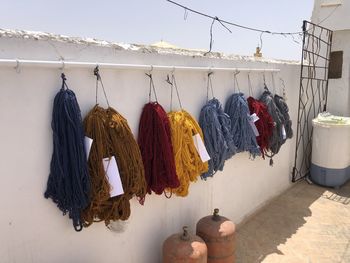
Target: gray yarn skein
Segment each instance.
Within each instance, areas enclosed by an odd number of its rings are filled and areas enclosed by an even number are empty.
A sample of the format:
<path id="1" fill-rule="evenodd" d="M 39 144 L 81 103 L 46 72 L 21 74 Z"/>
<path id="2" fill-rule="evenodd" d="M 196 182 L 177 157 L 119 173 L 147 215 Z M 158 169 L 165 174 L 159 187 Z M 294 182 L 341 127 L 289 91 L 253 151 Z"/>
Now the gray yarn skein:
<path id="1" fill-rule="evenodd" d="M 285 128 L 286 134 L 286 139 L 284 139 L 284 143 L 286 140 L 287 139 L 289 139 L 293 137 L 292 122 L 290 118 L 288 105 L 286 103 L 283 97 L 279 96 L 280 95 L 275 94 L 274 99 L 274 101 L 276 105 L 280 111 L 283 117 L 283 124 Z"/>
<path id="2" fill-rule="evenodd" d="M 275 127 L 274 127 L 272 135 L 269 141 L 269 149 L 271 153 L 271 157 L 278 153 L 281 147 L 284 142 L 282 132 L 282 127 L 284 118 L 278 107 L 276 105 L 272 93 L 265 86 L 265 90 L 261 96 L 259 100 L 264 103 L 267 107 L 268 111 L 272 118 L 275 123 Z"/>
<path id="3" fill-rule="evenodd" d="M 222 171 L 226 160 L 233 156 L 236 150 L 232 136 L 230 132 L 230 121 L 229 116 L 225 114 L 219 101 L 215 97 L 206 103 L 201 110 L 199 120 L 199 124 L 203 132 L 204 138 L 204 142 L 209 155 L 212 158 L 208 161 L 209 167 L 208 172 L 202 174 L 200 178 L 205 179 L 208 177 L 212 177 L 218 170 Z"/>

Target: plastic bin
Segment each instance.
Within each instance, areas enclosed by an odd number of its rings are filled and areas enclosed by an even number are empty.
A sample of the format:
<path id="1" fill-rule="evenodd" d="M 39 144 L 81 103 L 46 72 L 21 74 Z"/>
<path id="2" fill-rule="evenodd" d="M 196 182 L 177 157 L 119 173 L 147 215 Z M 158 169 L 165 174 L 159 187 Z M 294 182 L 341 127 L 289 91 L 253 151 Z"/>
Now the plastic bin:
<path id="1" fill-rule="evenodd" d="M 313 129 L 312 154 L 310 176 L 312 181 L 323 186 L 334 187 L 338 187 L 344 184 L 348 180 L 350 179 L 350 117 L 341 117 L 332 115 L 328 113 L 321 113 L 312 121 Z"/>

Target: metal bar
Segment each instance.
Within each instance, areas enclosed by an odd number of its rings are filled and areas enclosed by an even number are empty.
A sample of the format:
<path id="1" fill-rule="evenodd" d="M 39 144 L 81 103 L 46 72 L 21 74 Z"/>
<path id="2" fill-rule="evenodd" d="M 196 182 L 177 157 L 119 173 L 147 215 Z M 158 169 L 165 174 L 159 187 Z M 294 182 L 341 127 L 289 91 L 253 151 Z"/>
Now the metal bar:
<path id="1" fill-rule="evenodd" d="M 304 62 L 303 64 L 304 59 L 304 55 L 305 55 L 303 51 L 304 51 L 305 42 L 306 38 L 306 34 L 305 34 L 307 22 L 305 19 L 303 22 L 303 32 L 304 32 L 303 36 L 302 53 L 301 62 L 300 81 L 300 87 L 302 87 L 303 83 L 302 84 L 303 70 Z M 294 164 L 292 176 L 292 182 L 296 182 L 295 181 L 297 170 L 296 166 L 297 164 L 298 148 L 298 144 L 296 143 L 295 155 L 295 159 Z M 300 102 L 301 92 L 301 88 L 299 90 L 299 96 L 298 115 L 298 122 L 297 124 L 299 128 L 299 124 L 300 120 L 299 121 L 300 115 Z M 299 136 L 299 129 L 297 129 L 297 133 L 296 137 L 298 140 Z"/>
<path id="2" fill-rule="evenodd" d="M 280 69 L 272 68 L 240 68 L 234 67 L 230 68 L 212 67 L 200 67 L 178 66 L 153 65 L 131 64 L 102 63 L 92 62 L 61 61 L 30 60 L 7 59 L 0 59 L 0 67 L 43 67 L 63 69 L 72 68 L 90 68 L 94 67 L 98 65 L 100 68 L 117 69 L 122 69 L 145 70 L 170 70 L 168 71 L 175 70 L 184 71 L 188 70 L 197 71 L 201 71 L 205 72 L 210 71 L 225 71 L 258 72 L 280 72 Z"/>

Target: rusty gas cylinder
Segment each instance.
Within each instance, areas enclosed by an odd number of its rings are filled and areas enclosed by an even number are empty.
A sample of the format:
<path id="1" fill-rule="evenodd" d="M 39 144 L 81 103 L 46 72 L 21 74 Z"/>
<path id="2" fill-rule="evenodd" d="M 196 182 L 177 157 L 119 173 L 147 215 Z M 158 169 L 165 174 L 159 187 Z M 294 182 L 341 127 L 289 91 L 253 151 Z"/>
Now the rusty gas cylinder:
<path id="1" fill-rule="evenodd" d="M 174 234 L 169 237 L 164 241 L 163 246 L 163 263 L 207 263 L 207 247 L 204 241 L 199 237 L 195 235 L 191 235 L 187 230 L 187 227 L 183 227 L 183 233 Z"/>
<path id="2" fill-rule="evenodd" d="M 196 230 L 196 234 L 204 240 L 207 245 L 208 251 L 208 263 L 231 263 L 235 262 L 235 224 L 231 221 L 225 217 L 219 215 L 219 209 L 215 209 L 213 216 L 207 216 L 199 220 L 197 224 Z"/>

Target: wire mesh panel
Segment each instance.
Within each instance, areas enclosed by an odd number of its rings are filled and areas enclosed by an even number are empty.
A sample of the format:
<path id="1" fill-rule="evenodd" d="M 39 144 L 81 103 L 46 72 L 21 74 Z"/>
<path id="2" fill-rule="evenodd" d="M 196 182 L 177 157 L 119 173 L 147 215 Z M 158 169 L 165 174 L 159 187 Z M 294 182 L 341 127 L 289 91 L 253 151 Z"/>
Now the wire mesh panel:
<path id="1" fill-rule="evenodd" d="M 297 124 L 296 145 L 294 167 L 291 181 L 295 182 L 303 178 L 309 174 L 311 161 L 312 143 L 312 121 L 320 112 L 325 111 L 327 106 L 328 84 L 328 72 L 329 62 L 332 40 L 332 31 L 328 29 L 304 20 L 303 25 L 303 38 L 302 55 L 299 96 L 298 119 Z"/>

